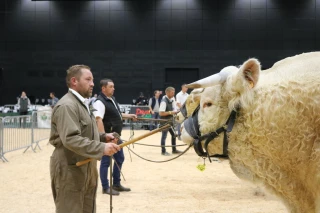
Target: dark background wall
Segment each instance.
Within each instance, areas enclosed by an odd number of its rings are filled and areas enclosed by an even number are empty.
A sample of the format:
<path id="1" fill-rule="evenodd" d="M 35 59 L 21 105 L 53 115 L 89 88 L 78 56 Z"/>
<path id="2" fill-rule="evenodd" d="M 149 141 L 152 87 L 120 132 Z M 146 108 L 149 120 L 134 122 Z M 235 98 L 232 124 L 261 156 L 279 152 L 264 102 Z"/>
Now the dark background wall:
<path id="1" fill-rule="evenodd" d="M 99 91 L 99 79 L 106 77 L 114 79 L 116 89 L 115 95 L 121 104 L 129 103 L 141 91 L 148 95 L 155 89 L 162 89 L 171 84 L 180 90 L 179 85 L 189 79 L 182 74 L 171 81 L 165 68 L 184 68 L 199 69 L 198 77 L 202 78 L 217 72 L 227 65 L 238 65 L 250 57 L 256 57 L 261 61 L 263 68 L 267 68 L 280 59 L 304 52 L 320 50 L 320 0 L 178 0 L 155 0 L 57 1 L 1 0 L 0 6 L 0 93 L 0 105 L 14 103 L 22 90 L 26 90 L 28 96 L 44 98 L 49 98 L 49 91 L 55 91 L 59 98 L 67 91 L 64 78 L 66 69 L 73 64 L 88 64 L 92 69 L 95 80 L 95 92 Z"/>

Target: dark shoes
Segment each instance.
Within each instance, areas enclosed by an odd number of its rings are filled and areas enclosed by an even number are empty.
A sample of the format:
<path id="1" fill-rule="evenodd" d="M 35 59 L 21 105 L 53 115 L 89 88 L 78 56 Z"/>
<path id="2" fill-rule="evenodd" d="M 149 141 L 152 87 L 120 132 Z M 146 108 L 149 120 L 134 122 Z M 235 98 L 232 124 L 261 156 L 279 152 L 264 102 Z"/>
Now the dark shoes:
<path id="1" fill-rule="evenodd" d="M 169 156 L 171 155 L 167 152 L 162 152 L 161 154 L 165 156 Z"/>
<path id="2" fill-rule="evenodd" d="M 109 194 L 110 196 L 110 191 L 111 193 L 110 188 L 106 188 L 108 189 L 102 189 L 102 194 Z M 113 189 L 112 191 L 112 195 L 118 196 L 120 194 L 119 191 Z"/>
<path id="3" fill-rule="evenodd" d="M 173 153 L 171 154 L 179 154 L 183 153 L 183 152 L 179 150 L 175 150 L 171 152 Z M 169 156 L 171 155 L 167 152 L 162 152 L 161 154 L 165 156 Z"/>
<path id="4" fill-rule="evenodd" d="M 183 152 L 179 150 L 175 150 L 171 152 L 174 154 L 179 154 L 183 153 Z"/>
<path id="5" fill-rule="evenodd" d="M 121 184 L 119 185 L 115 185 L 114 184 L 113 189 L 119 192 L 127 191 L 131 191 L 131 189 L 123 186 Z"/>

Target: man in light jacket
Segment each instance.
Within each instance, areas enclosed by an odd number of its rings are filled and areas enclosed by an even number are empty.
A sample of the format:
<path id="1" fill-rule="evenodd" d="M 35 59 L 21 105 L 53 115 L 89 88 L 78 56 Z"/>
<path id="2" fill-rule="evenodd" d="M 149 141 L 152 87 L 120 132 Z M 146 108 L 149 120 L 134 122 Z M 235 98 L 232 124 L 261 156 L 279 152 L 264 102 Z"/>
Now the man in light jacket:
<path id="1" fill-rule="evenodd" d="M 55 148 L 50 161 L 50 166 L 51 186 L 56 209 L 56 213 L 92 213 L 96 212 L 96 193 L 98 182 L 97 160 L 100 160 L 105 155 L 112 155 L 121 149 L 116 143 L 106 143 L 116 139 L 110 134 L 99 134 L 95 118 L 89 107 L 88 98 L 91 97 L 94 84 L 92 74 L 89 67 L 84 65 L 74 65 L 67 70 L 66 82 L 69 89 L 68 93 L 60 99 L 53 109 L 51 123 L 51 131 L 49 141 Z M 93 160 L 88 163 L 78 167 L 76 163 L 91 157 Z"/>

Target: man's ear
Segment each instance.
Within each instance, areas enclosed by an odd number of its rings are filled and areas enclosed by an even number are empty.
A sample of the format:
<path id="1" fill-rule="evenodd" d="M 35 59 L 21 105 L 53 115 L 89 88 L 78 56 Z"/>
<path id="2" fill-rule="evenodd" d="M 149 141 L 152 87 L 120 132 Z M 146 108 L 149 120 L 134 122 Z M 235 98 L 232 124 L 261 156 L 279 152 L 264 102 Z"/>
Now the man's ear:
<path id="1" fill-rule="evenodd" d="M 72 86 L 76 85 L 77 81 L 76 77 L 72 77 L 70 80 L 71 85 L 74 85 Z"/>

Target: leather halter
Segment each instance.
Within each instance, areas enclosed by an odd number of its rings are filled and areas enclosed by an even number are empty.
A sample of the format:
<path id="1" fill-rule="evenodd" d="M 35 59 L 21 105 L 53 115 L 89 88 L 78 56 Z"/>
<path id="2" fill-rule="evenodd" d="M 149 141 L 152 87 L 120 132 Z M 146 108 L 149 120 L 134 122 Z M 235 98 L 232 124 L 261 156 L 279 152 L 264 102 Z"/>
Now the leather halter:
<path id="1" fill-rule="evenodd" d="M 187 111 L 185 103 L 181 106 L 180 111 L 181 113 L 184 117 L 185 119 L 189 118 L 187 116 Z"/>
<path id="2" fill-rule="evenodd" d="M 225 125 L 222 126 L 214 131 L 207 134 L 201 136 L 200 134 L 198 118 L 198 113 L 200 106 L 200 104 L 193 113 L 191 117 L 187 118 L 184 122 L 184 127 L 190 136 L 194 138 L 194 142 L 193 143 L 195 151 L 200 157 L 208 157 L 210 162 L 212 162 L 211 161 L 210 157 L 228 158 L 228 145 L 229 141 L 228 138 L 227 133 L 231 132 L 235 122 L 238 109 L 238 108 L 232 111 Z M 217 154 L 210 156 L 208 151 L 208 144 L 216 138 L 222 132 L 224 133 L 223 146 L 223 155 Z M 206 139 L 204 146 L 204 150 L 201 142 L 203 140 Z"/>

